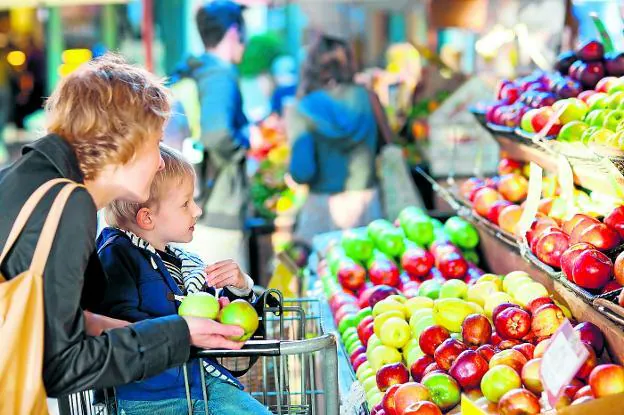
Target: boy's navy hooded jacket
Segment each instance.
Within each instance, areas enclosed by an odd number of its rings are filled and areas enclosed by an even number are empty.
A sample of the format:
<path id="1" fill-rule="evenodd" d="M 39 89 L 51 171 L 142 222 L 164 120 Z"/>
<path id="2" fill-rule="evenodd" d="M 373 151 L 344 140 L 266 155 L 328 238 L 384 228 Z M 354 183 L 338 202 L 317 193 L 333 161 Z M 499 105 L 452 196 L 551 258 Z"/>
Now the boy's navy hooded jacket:
<path id="1" fill-rule="evenodd" d="M 105 228 L 97 240 L 97 250 L 104 269 L 109 280 L 104 299 L 95 311 L 108 316 L 133 322 L 171 315 L 177 315 L 179 302 L 170 299 L 171 294 L 184 295 L 169 272 L 159 255 L 151 250 L 137 246 L 121 229 Z M 186 398 L 183 369 L 180 367 L 167 370 L 162 373 L 139 382 L 135 382 L 122 386 L 116 387 L 117 398 L 127 400 L 155 400 L 179 398 Z M 194 399 L 203 399 L 199 373 L 200 367 L 198 359 L 188 364 L 191 393 Z M 221 378 L 243 389 L 242 385 L 224 368 L 215 362 L 210 362 L 223 374 Z M 222 290 L 222 294 L 231 297 L 231 293 Z"/>

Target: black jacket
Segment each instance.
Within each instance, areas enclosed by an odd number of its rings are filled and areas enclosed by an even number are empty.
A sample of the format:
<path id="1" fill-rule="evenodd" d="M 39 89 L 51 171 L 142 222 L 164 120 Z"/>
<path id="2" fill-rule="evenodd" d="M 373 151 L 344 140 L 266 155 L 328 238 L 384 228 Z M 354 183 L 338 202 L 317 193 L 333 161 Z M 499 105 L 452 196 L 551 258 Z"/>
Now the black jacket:
<path id="1" fill-rule="evenodd" d="M 53 397 L 96 387 L 114 386 L 144 379 L 171 367 L 180 365 L 189 358 L 190 336 L 186 322 L 180 316 L 171 316 L 140 322 L 128 327 L 110 330 L 98 337 L 87 336 L 82 309 L 98 303 L 106 283 L 106 278 L 95 250 L 97 208 L 87 190 L 79 189 L 72 194 L 64 211 L 44 272 L 45 343 L 43 377 L 48 396 Z M 42 184 L 51 179 L 62 177 L 82 183 L 83 179 L 76 157 L 68 143 L 58 136 L 49 135 L 26 147 L 21 158 L 0 173 L 0 250 L 4 244 L 15 219 L 29 195 Z M 11 279 L 28 269 L 43 223 L 54 197 L 63 185 L 56 185 L 39 205 L 4 263 L 0 265 L 0 271 L 5 278 Z"/>

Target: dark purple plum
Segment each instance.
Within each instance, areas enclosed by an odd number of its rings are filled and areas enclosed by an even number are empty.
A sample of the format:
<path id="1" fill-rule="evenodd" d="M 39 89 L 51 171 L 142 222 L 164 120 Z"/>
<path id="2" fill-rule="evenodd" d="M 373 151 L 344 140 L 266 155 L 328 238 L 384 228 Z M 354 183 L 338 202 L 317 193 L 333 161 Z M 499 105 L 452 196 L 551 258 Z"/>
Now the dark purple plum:
<path id="1" fill-rule="evenodd" d="M 555 66 L 556 70 L 563 75 L 568 75 L 570 66 L 578 59 L 574 51 L 568 51 L 560 54 L 557 58 Z"/>

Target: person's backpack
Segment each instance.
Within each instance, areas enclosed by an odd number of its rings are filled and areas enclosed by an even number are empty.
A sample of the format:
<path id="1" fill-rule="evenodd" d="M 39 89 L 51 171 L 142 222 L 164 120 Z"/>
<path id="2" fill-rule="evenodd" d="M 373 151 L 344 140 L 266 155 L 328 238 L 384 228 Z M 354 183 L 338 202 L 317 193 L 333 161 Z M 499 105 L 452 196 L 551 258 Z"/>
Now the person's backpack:
<path id="1" fill-rule="evenodd" d="M 169 146 L 180 151 L 195 168 L 198 177 L 195 194 L 197 199 L 204 203 L 208 196 L 208 183 L 211 177 L 208 154 L 201 142 L 201 129 L 200 118 L 201 110 L 199 92 L 196 80 L 188 74 L 176 74 L 169 86 L 174 98 L 171 116 L 165 128 L 163 141 Z"/>

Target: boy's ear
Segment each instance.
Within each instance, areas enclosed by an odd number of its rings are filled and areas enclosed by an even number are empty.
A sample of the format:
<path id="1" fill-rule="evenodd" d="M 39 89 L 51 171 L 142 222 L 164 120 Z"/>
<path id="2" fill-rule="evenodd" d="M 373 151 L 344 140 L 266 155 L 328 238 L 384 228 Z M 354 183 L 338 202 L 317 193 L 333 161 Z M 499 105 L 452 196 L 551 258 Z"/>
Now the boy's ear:
<path id="1" fill-rule="evenodd" d="M 143 207 L 137 212 L 136 217 L 136 222 L 140 229 L 145 230 L 152 230 L 154 227 L 154 223 L 152 217 L 152 213 L 150 209 L 146 207 Z"/>

